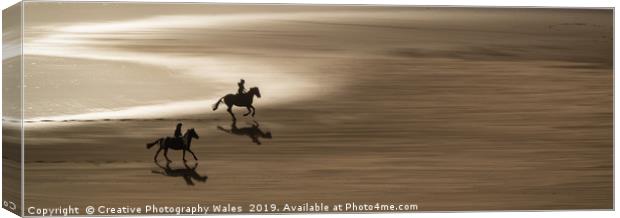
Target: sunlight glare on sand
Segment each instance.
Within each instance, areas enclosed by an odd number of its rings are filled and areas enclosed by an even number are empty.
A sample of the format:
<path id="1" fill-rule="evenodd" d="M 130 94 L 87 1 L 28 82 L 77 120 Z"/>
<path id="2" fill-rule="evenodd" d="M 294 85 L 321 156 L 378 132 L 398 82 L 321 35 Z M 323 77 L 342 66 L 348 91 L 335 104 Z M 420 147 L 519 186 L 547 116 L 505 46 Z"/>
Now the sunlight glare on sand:
<path id="1" fill-rule="evenodd" d="M 215 26 L 246 25 L 250 22 L 258 22 L 279 17 L 291 17 L 291 14 L 246 14 L 242 15 L 159 16 L 143 19 L 118 22 L 94 23 L 83 23 L 55 29 L 49 29 L 50 34 L 35 38 L 28 39 L 24 49 L 26 55 L 34 55 L 98 60 L 131 62 L 143 64 L 161 66 L 181 75 L 190 76 L 211 86 L 226 89 L 231 93 L 235 91 L 230 89 L 241 78 L 245 78 L 250 86 L 258 86 L 267 98 L 261 99 L 261 103 L 275 103 L 293 99 L 303 99 L 312 95 L 312 88 L 326 88 L 300 74 L 287 73 L 287 69 L 271 64 L 245 59 L 235 59 L 228 57 L 215 57 L 208 53 L 192 56 L 183 54 L 183 50 L 173 53 L 156 53 L 127 49 L 121 49 L 113 47 L 117 42 L 113 40 L 102 40 L 101 37 L 112 39 L 124 40 L 129 38 L 137 40 L 161 37 L 165 36 L 170 29 L 184 28 L 189 29 L 197 29 Z M 163 116 L 173 116 L 179 113 L 181 109 L 194 112 L 205 111 L 220 97 L 228 93 L 199 93 L 205 100 L 186 102 L 173 102 L 155 105 L 139 105 L 129 108 L 112 108 L 108 111 L 98 112 L 88 112 L 77 114 L 65 114 L 61 111 L 57 111 L 49 116 L 39 117 L 29 117 L 25 119 L 35 125 L 37 121 L 46 120 L 106 119 L 135 118 L 151 118 Z M 300 88 L 306 88 L 304 93 L 293 91 Z M 303 17 L 317 14 L 297 14 Z M 86 91 L 89 87 L 83 87 Z"/>

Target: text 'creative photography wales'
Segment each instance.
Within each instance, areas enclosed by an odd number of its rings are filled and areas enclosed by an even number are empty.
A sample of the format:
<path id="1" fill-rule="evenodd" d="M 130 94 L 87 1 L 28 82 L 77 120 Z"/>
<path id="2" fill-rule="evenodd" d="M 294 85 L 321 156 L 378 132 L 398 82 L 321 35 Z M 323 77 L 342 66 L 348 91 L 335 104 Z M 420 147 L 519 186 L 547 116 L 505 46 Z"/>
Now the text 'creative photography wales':
<path id="1" fill-rule="evenodd" d="M 422 6 L 273 4 L 26 1 L 3 10 L 3 208 L 23 216 L 106 215 L 361 213 L 402 213 L 452 211 L 613 210 L 613 8 L 429 7 Z"/>

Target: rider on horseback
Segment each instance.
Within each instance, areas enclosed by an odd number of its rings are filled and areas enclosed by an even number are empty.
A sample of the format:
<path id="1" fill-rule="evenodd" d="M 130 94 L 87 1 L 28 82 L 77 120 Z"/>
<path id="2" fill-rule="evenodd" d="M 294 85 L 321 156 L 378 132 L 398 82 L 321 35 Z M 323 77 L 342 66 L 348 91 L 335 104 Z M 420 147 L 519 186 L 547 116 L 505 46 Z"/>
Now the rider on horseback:
<path id="1" fill-rule="evenodd" d="M 245 116 L 250 115 L 255 116 L 255 109 L 252 105 L 253 100 L 254 96 L 260 98 L 261 96 L 260 92 L 258 87 L 252 87 L 245 93 L 245 82 L 242 78 L 238 84 L 238 88 L 237 93 L 233 94 L 232 93 L 220 98 L 212 107 L 214 111 L 218 108 L 219 104 L 223 102 L 228 106 L 227 110 L 229 114 L 233 117 L 233 120 L 235 120 L 234 114 L 232 113 L 232 109 L 233 105 L 235 106 L 246 107 L 249 111 L 243 115 Z"/>
<path id="2" fill-rule="evenodd" d="M 182 123 L 178 123 L 175 130 L 174 135 L 175 138 L 181 138 L 183 136 L 181 131 Z"/>
<path id="3" fill-rule="evenodd" d="M 239 83 L 238 81 L 238 90 L 237 95 L 241 95 L 245 94 L 246 90 L 244 86 L 245 81 L 243 80 L 245 79 L 241 79 Z"/>

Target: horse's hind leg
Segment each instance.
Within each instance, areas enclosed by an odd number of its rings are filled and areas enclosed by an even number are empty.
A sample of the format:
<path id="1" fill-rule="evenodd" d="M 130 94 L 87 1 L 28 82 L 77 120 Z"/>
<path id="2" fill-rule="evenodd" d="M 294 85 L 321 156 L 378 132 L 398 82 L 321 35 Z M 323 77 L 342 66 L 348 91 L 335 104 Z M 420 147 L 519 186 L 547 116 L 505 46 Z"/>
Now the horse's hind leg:
<path id="1" fill-rule="evenodd" d="M 198 159 L 194 153 L 194 152 L 189 149 L 187 150 L 192 154 L 196 161 L 197 159 L 198 161 Z"/>
<path id="2" fill-rule="evenodd" d="M 166 149 L 165 147 L 164 154 L 164 155 L 166 159 L 168 162 L 172 162 L 168 157 L 167 155 L 168 151 L 167 147 Z"/>
<path id="3" fill-rule="evenodd" d="M 183 160 L 186 161 L 185 154 L 186 154 L 186 150 L 184 148 L 183 153 Z"/>
<path id="4" fill-rule="evenodd" d="M 232 105 L 229 105 L 227 110 L 228 112 L 232 117 L 235 122 L 236 118 L 234 114 L 233 113 L 231 107 L 232 109 Z"/>
<path id="5" fill-rule="evenodd" d="M 154 161 L 157 162 L 157 157 L 160 152 L 163 148 L 160 147 L 156 153 L 154 157 Z"/>
<path id="6" fill-rule="evenodd" d="M 248 110 L 249 111 L 242 116 L 246 116 L 250 114 L 251 112 L 252 114 L 252 111 L 251 106 L 248 106 L 246 107 Z"/>
<path id="7" fill-rule="evenodd" d="M 256 116 L 255 115 L 256 109 L 252 106 L 251 105 L 248 107 L 252 109 L 252 117 Z"/>

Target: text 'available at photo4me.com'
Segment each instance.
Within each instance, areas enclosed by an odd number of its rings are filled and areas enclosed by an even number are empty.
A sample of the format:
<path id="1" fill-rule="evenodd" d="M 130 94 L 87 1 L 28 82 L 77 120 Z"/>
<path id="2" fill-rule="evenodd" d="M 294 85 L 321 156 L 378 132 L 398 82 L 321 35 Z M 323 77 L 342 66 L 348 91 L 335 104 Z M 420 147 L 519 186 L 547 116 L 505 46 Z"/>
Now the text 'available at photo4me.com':
<path id="1" fill-rule="evenodd" d="M 172 206 L 151 204 L 139 206 L 116 206 L 94 205 L 82 207 L 68 205 L 51 208 L 27 207 L 25 213 L 32 216 L 57 216 L 80 215 L 121 215 L 144 214 L 166 214 L 179 215 L 210 214 L 220 214 L 243 213 L 249 214 L 254 213 L 319 213 L 342 212 L 355 212 L 359 213 L 376 212 L 410 212 L 418 210 L 418 205 L 411 203 L 400 204 L 384 203 L 364 203 L 350 202 L 331 204 L 316 202 L 310 203 L 278 203 L 236 204 L 200 204 L 180 206 Z"/>

